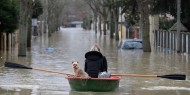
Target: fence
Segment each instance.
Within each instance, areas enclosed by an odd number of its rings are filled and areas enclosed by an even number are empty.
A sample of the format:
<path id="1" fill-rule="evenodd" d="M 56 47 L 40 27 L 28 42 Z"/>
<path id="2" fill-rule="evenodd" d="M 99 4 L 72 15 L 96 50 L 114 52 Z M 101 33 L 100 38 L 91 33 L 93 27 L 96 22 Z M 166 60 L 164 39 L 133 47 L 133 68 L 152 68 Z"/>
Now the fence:
<path id="1" fill-rule="evenodd" d="M 165 31 L 155 30 L 154 32 L 153 30 L 154 36 L 154 45 L 155 47 L 159 47 L 163 49 L 163 51 L 177 51 L 176 49 L 177 45 L 176 47 L 176 42 L 177 32 L 175 31 Z M 182 53 L 186 53 L 190 54 L 190 32 L 180 32 L 180 39 L 179 44 L 180 46 L 179 51 Z"/>

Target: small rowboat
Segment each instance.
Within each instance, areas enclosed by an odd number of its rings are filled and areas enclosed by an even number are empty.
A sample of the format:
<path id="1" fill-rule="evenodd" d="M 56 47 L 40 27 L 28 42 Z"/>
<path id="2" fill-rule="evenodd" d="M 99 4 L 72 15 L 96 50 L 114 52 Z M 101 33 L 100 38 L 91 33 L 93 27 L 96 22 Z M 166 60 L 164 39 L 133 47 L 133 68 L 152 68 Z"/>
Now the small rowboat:
<path id="1" fill-rule="evenodd" d="M 87 91 L 102 92 L 113 91 L 119 88 L 119 82 L 121 78 L 120 76 L 112 76 L 109 78 L 89 78 L 91 79 L 86 78 L 74 77 L 70 76 L 66 76 L 66 79 L 68 79 L 71 89 L 75 91 Z"/>

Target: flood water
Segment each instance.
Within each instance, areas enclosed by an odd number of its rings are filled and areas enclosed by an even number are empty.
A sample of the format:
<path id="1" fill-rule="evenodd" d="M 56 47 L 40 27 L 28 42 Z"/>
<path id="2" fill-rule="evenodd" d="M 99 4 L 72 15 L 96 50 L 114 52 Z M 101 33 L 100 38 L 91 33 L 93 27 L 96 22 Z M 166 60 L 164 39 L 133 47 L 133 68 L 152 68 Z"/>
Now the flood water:
<path id="1" fill-rule="evenodd" d="M 0 58 L 1 66 L 5 61 L 9 61 L 25 65 L 34 68 L 38 68 L 52 70 L 73 74 L 71 63 L 73 61 L 79 61 L 80 67 L 83 68 L 84 66 L 84 55 L 90 48 L 94 43 L 98 43 L 101 47 L 102 53 L 107 57 L 108 65 L 108 71 L 113 74 L 119 74 L 123 73 L 127 74 L 154 75 L 179 74 L 183 74 L 187 75 L 187 79 L 182 81 L 178 80 L 172 80 L 164 78 L 160 78 L 134 77 L 123 76 L 120 81 L 118 90 L 111 92 L 83 92 L 71 91 L 68 81 L 63 77 L 65 75 L 46 72 L 37 71 L 29 69 L 17 69 L 2 67 L 0 69 L 0 95 L 190 95 L 190 83 L 189 79 L 190 73 L 190 65 L 189 61 L 190 59 L 187 54 L 178 54 L 171 52 L 162 52 L 162 49 L 153 49 L 153 52 L 149 53 L 144 53 L 141 49 L 135 50 L 127 50 L 119 49 L 118 46 L 119 42 L 114 40 L 110 40 L 108 35 L 95 35 L 94 31 L 86 31 L 82 29 L 78 28 L 62 28 L 61 31 L 55 33 L 49 38 L 47 38 L 45 33 L 44 36 L 33 39 L 32 42 L 31 52 L 27 52 L 27 57 L 17 57 L 17 47 L 7 52 L 0 51 L 1 60 Z"/>

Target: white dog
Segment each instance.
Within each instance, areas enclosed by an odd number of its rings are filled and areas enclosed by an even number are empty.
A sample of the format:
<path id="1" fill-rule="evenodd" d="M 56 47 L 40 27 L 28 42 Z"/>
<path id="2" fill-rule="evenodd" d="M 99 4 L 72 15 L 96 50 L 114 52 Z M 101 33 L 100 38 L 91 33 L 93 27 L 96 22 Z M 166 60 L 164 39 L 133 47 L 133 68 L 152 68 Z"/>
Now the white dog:
<path id="1" fill-rule="evenodd" d="M 80 68 L 78 64 L 80 62 L 74 61 L 73 60 L 72 64 L 75 75 L 77 77 L 90 78 L 88 74 L 81 69 Z"/>

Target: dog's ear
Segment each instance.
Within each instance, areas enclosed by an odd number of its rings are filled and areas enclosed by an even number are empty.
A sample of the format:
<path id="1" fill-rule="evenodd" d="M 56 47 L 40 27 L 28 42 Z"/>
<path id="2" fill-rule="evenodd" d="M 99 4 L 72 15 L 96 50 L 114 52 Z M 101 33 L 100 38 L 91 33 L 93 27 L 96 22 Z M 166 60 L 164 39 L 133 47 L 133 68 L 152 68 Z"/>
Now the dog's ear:
<path id="1" fill-rule="evenodd" d="M 75 61 L 72 61 L 72 65 L 73 63 Z"/>

